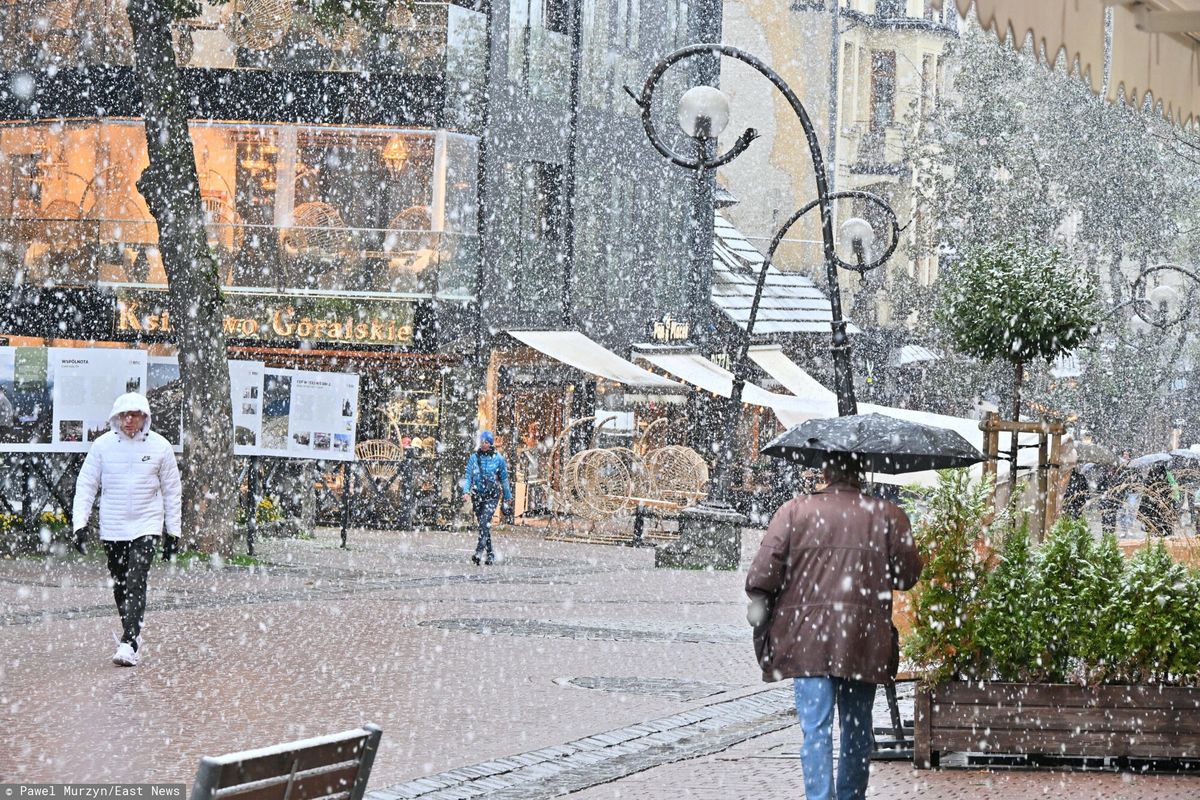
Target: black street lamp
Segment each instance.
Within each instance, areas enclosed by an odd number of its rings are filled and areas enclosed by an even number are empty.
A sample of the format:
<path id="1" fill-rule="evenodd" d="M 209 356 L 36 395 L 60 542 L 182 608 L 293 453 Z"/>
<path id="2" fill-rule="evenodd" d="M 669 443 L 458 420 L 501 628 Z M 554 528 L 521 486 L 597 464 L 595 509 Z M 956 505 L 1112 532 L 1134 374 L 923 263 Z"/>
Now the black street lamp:
<path id="1" fill-rule="evenodd" d="M 741 397 L 747 374 L 747 356 L 768 270 L 778 246 L 792 226 L 807 213 L 818 208 L 821 214 L 823 251 L 831 310 L 832 354 L 839 416 L 857 414 L 846 320 L 842 317 L 838 267 L 862 274 L 887 262 L 897 246 L 900 231 L 895 213 L 881 197 L 865 191 L 830 192 L 821 148 L 812 122 L 804 106 L 782 77 L 758 58 L 735 47 L 718 44 L 694 44 L 675 51 L 656 63 L 644 84 L 640 97 L 624 87 L 641 109 L 644 129 L 652 145 L 671 163 L 697 172 L 699 191 L 704 191 L 710 173 L 739 156 L 759 134 L 752 128 L 746 129 L 726 153 L 716 153 L 715 141 L 729 121 L 729 100 L 720 90 L 709 86 L 692 87 L 679 99 L 679 119 L 682 130 L 696 142 L 696 156 L 690 157 L 677 153 L 660 139 L 652 119 L 652 100 L 657 83 L 671 66 L 689 57 L 718 55 L 731 57 L 751 66 L 768 79 L 784 95 L 804 130 L 810 152 L 816 184 L 816 198 L 795 212 L 774 234 L 759 273 L 744 336 L 736 348 L 731 365 L 733 377 L 725 439 L 713 480 L 712 501 L 720 505 L 727 502 L 729 467 L 740 416 Z M 841 259 L 836 252 L 833 225 L 833 202 L 840 199 L 856 199 L 875 205 L 884 215 L 891 239 L 881 256 L 869 261 L 867 255 L 876 235 L 870 223 L 860 218 L 847 219 L 840 228 L 842 241 L 855 255 L 854 264 Z M 710 204 L 706 220 L 697 220 L 698 224 L 709 224 L 708 246 L 693 257 L 712 261 L 712 209 Z"/>

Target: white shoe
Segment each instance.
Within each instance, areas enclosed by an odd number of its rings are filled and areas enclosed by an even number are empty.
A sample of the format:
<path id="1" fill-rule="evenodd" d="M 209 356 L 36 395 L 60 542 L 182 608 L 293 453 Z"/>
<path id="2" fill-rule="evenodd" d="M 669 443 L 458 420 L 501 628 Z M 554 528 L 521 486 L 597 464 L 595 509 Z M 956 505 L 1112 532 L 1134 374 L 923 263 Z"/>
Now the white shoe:
<path id="1" fill-rule="evenodd" d="M 134 649 L 129 643 L 121 642 L 112 657 L 113 664 L 119 666 L 126 666 L 130 667 L 137 666 L 139 661 L 139 651 Z"/>

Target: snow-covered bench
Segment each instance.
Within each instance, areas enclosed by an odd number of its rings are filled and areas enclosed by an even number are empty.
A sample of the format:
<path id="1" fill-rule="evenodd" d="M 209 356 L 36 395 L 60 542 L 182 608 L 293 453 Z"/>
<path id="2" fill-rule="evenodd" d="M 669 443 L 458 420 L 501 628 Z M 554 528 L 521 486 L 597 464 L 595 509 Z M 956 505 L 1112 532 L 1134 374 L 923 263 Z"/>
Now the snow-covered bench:
<path id="1" fill-rule="evenodd" d="M 289 800 L 362 800 L 382 732 L 376 725 L 367 724 L 357 729 L 268 747 L 201 759 L 192 789 L 191 800 Z"/>

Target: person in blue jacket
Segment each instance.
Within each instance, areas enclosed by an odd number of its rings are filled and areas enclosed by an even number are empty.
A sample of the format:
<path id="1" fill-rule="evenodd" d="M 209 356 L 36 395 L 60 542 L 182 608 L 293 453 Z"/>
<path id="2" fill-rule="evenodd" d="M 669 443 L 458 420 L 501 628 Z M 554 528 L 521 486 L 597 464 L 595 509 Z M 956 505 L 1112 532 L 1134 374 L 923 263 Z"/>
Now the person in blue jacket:
<path id="1" fill-rule="evenodd" d="M 509 481 L 507 464 L 503 456 L 494 450 L 494 437 L 491 431 L 480 432 L 478 449 L 469 457 L 463 481 L 463 492 L 471 498 L 472 506 L 479 525 L 479 538 L 472 560 L 478 566 L 486 555 L 486 565 L 493 565 L 496 559 L 490 533 L 491 520 L 502 495 L 506 505 L 512 502 L 513 496 Z"/>

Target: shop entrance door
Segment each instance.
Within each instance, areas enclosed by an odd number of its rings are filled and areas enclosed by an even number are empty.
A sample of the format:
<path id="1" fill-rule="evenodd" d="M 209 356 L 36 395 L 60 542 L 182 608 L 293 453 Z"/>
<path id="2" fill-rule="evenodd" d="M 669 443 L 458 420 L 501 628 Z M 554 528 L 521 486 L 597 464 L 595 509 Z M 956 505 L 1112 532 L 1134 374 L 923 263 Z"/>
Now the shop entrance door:
<path id="1" fill-rule="evenodd" d="M 509 460 L 513 475 L 515 516 L 536 516 L 548 513 L 549 489 L 560 477 L 562 465 L 552 463 L 551 454 L 555 444 L 565 428 L 574 390 L 572 386 L 512 388 L 502 394 L 498 407 L 497 444 Z"/>

